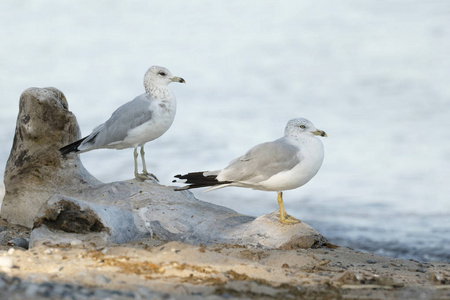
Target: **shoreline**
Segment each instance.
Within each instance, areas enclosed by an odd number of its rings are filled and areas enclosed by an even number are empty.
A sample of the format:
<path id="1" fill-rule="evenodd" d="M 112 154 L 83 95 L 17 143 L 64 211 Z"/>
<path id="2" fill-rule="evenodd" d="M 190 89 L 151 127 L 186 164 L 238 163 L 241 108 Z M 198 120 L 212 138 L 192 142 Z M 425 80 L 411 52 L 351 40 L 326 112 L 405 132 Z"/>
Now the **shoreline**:
<path id="1" fill-rule="evenodd" d="M 358 251 L 343 247 L 335 247 L 314 249 L 272 250 L 255 247 L 224 245 L 203 246 L 146 239 L 131 243 L 97 249 L 35 247 L 29 250 L 6 245 L 11 237 L 28 236 L 25 228 L 0 221 L 0 299 L 43 299 L 47 298 L 88 299 L 139 299 L 153 297 L 152 299 L 200 299 L 247 298 L 272 299 L 284 298 L 321 299 L 372 299 L 401 298 L 450 299 L 450 263 L 442 262 L 421 263 L 417 261 L 391 258 Z"/>

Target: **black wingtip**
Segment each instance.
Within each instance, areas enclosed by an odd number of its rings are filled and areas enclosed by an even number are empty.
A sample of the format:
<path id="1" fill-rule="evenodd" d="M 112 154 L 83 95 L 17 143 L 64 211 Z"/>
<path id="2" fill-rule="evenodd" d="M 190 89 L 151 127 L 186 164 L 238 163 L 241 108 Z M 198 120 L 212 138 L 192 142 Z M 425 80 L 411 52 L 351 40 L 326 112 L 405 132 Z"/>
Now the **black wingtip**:
<path id="1" fill-rule="evenodd" d="M 216 179 L 217 175 L 203 175 L 208 172 L 207 171 L 204 171 L 200 172 L 194 172 L 182 175 L 180 174 L 175 175 L 174 177 L 179 179 L 186 180 L 182 183 L 188 184 L 186 186 L 175 189 L 176 190 L 180 191 L 184 190 L 197 188 L 208 187 L 218 185 L 232 183 L 230 182 L 223 182 L 219 181 Z M 177 183 L 177 180 L 172 181 Z"/>
<path id="2" fill-rule="evenodd" d="M 78 147 L 87 137 L 86 137 L 72 143 L 65 146 L 59 149 L 60 152 L 62 156 L 64 156 L 72 152 L 79 152 Z"/>
<path id="3" fill-rule="evenodd" d="M 72 145 L 68 145 L 66 146 L 59 149 L 59 150 L 62 156 L 65 156 L 70 153 L 74 152 L 78 152 L 78 151 L 75 146 L 74 148 Z"/>

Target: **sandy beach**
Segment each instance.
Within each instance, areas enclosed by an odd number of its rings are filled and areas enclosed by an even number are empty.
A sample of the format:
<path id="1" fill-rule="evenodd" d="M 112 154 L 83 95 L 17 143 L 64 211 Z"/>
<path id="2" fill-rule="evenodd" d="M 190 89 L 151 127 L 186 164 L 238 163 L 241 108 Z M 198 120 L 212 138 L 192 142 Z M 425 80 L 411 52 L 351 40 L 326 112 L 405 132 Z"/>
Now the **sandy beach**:
<path id="1" fill-rule="evenodd" d="M 333 245 L 318 249 L 270 250 L 252 247 L 224 245 L 204 246 L 146 239 L 137 242 L 98 249 L 78 249 L 76 244 L 61 248 L 38 247 L 27 250 L 20 247 L 8 245 L 12 239 L 28 238 L 29 230 L 0 221 L 0 299 L 95 299 L 99 298 L 118 299 L 220 299 L 224 298 L 297 299 L 450 299 L 450 264 L 437 262 L 423 263 L 417 261 L 388 258 Z"/>

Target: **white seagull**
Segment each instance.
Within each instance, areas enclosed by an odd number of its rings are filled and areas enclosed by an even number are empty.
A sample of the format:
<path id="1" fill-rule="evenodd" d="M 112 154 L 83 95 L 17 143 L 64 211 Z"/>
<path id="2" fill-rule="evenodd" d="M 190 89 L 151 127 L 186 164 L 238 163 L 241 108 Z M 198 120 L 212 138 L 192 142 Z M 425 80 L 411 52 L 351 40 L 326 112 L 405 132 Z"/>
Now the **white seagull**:
<path id="1" fill-rule="evenodd" d="M 145 93 L 119 107 L 106 122 L 94 128 L 91 134 L 60 149 L 61 154 L 65 155 L 71 152 L 76 152 L 81 153 L 102 148 L 117 149 L 134 148 L 134 174 L 136 179 L 143 180 L 148 179 L 148 176 L 155 176 L 147 172 L 145 160 L 144 144 L 158 138 L 169 129 L 174 119 L 176 111 L 176 99 L 174 95 L 168 88 L 168 83 L 175 82 L 185 83 L 184 78 L 173 76 L 169 70 L 163 67 L 157 66 L 151 66 L 145 74 L 144 81 Z M 143 167 L 143 173 L 139 174 L 137 159 L 138 155 L 137 148 L 140 147 L 140 151 Z"/>
<path id="2" fill-rule="evenodd" d="M 297 188 L 305 184 L 315 176 L 321 167 L 324 157 L 323 143 L 316 136 L 328 137 L 325 132 L 316 128 L 310 121 L 304 118 L 296 118 L 289 121 L 286 126 L 284 136 L 274 141 L 260 144 L 252 148 L 244 155 L 230 162 L 228 166 L 221 170 L 213 171 L 194 172 L 183 175 L 175 175 L 179 179 L 172 182 L 183 182 L 189 185 L 176 189 L 181 190 L 204 187 L 210 187 L 205 191 L 231 186 L 249 188 L 266 191 L 278 191 L 278 202 L 280 214 L 280 221 L 285 224 L 295 224 L 301 221 L 287 214 L 284 208 L 282 195 L 283 191 Z"/>

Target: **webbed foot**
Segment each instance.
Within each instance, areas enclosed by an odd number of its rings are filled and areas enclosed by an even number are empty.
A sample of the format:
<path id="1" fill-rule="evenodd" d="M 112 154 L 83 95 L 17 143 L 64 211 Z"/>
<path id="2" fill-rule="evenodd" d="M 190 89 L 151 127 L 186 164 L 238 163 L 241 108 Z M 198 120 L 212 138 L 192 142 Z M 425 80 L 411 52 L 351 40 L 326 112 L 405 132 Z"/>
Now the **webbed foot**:
<path id="1" fill-rule="evenodd" d="M 154 174 L 146 172 L 142 172 L 144 173 L 139 173 L 135 174 L 135 178 L 140 181 L 152 180 L 152 179 L 157 181 L 158 183 L 159 181 L 159 180 Z"/>

